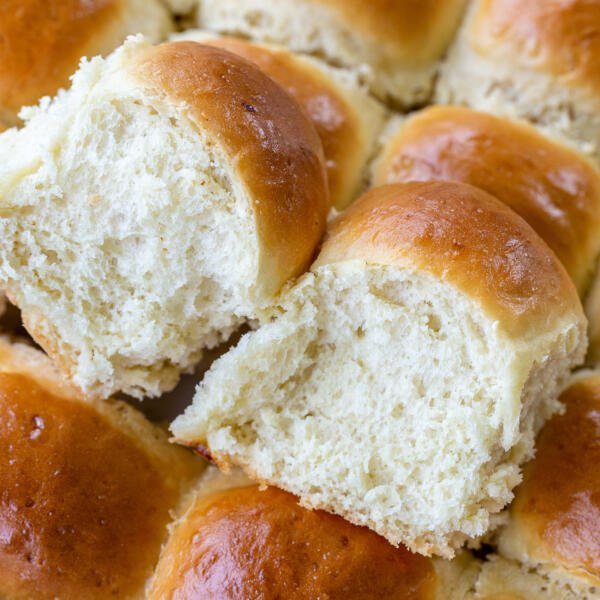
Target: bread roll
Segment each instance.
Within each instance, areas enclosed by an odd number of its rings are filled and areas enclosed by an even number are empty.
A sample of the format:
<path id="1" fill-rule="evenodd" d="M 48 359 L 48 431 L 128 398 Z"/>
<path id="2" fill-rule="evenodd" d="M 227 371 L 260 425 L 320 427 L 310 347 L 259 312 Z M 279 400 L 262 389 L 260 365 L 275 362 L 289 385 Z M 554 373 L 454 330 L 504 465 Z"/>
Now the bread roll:
<path id="1" fill-rule="evenodd" d="M 236 476 L 226 489 L 228 477 L 211 475 L 207 486 L 200 484 L 198 495 L 186 513 L 174 527 L 163 551 L 148 596 L 150 600 L 173 598 L 218 598 L 222 600 L 245 598 L 284 598 L 288 600 L 315 598 L 341 598 L 351 600 L 379 598 L 389 600 L 463 600 L 476 575 L 477 563 L 465 553 L 452 562 L 429 559 L 389 545 L 384 539 L 367 529 L 351 525 L 339 517 L 320 511 L 311 511 L 299 506 L 295 497 L 275 488 L 263 489 L 249 481 L 244 484 Z M 219 479 L 219 491 L 213 491 Z"/>
<path id="2" fill-rule="evenodd" d="M 523 117 L 564 137 L 595 158 L 600 160 L 600 75 L 598 68 L 600 57 L 600 0 L 473 0 L 461 30 L 442 70 L 436 91 L 436 101 L 443 103 L 457 103 L 503 115 Z"/>
<path id="3" fill-rule="evenodd" d="M 0 135 L 0 235 L 6 242 L 0 249 L 0 286 L 21 309 L 27 330 L 85 392 L 106 398 L 119 389 L 133 396 L 156 395 L 174 386 L 181 372 L 190 369 L 200 357 L 203 348 L 215 346 L 264 305 L 268 305 L 284 283 L 305 270 L 322 235 L 329 203 L 321 143 L 310 121 L 294 100 L 254 65 L 224 50 L 187 41 L 154 46 L 133 38 L 106 60 L 98 58 L 82 65 L 69 92 L 27 113 L 26 127 Z"/>
<path id="4" fill-rule="evenodd" d="M 340 210 L 350 204 L 360 193 L 365 186 L 367 162 L 373 155 L 378 137 L 383 127 L 386 112 L 380 103 L 373 99 L 360 84 L 355 74 L 349 70 L 330 67 L 321 61 L 313 58 L 294 54 L 280 46 L 250 43 L 197 30 L 189 30 L 172 38 L 194 40 L 234 52 L 255 63 L 267 74 L 288 91 L 304 108 L 313 122 L 323 144 L 332 206 Z"/>
<path id="5" fill-rule="evenodd" d="M 387 0 L 281 0 L 272 3 L 261 0 L 198 0 L 197 20 L 200 27 L 225 34 L 233 34 L 259 41 L 280 43 L 295 51 L 322 57 L 329 63 L 357 70 L 379 98 L 406 107 L 425 102 L 431 95 L 433 80 L 440 59 L 445 51 L 458 24 L 465 0 L 398 0 L 394 2 Z"/>
<path id="6" fill-rule="evenodd" d="M 171 18 L 160 0 L 3 0 L 0 4 L 0 89 L 0 120 L 11 125 L 17 123 L 17 114 L 21 106 L 35 104 L 43 96 L 55 94 L 59 88 L 67 86 L 69 77 L 76 69 L 81 57 L 108 53 L 122 43 L 128 34 L 143 33 L 154 43 L 163 40 L 174 27 Z"/>
<path id="7" fill-rule="evenodd" d="M 495 196 L 521 215 L 550 246 L 565 266 L 583 296 L 590 287 L 600 250 L 600 174 L 595 166 L 580 154 L 541 135 L 532 126 L 464 108 L 435 106 L 424 110 L 405 120 L 391 137 L 376 162 L 373 175 L 373 185 L 412 181 L 455 180 L 475 185 Z"/>
<path id="8" fill-rule="evenodd" d="M 534 433 L 546 417 L 558 409 L 556 396 L 571 368 L 582 362 L 586 347 L 585 322 L 577 293 L 566 272 L 549 248 L 519 216 L 485 192 L 465 184 L 442 182 L 386 186 L 368 192 L 335 221 L 313 269 L 282 297 L 280 315 L 272 322 L 241 338 L 239 345 L 215 362 L 198 388 L 193 405 L 171 425 L 177 441 L 204 449 L 220 466 L 239 465 L 251 476 L 299 495 L 303 505 L 336 512 L 352 522 L 372 528 L 394 544 L 405 543 L 412 551 L 449 556 L 467 539 L 482 535 L 490 525 L 490 517 L 511 500 L 511 490 L 519 481 L 519 464 L 531 455 Z"/>
<path id="9" fill-rule="evenodd" d="M 96 402 L 84 397 L 61 379 L 45 355 L 27 346 L 0 338 L 0 580 L 0 597 L 7 599 L 71 599 L 142 598 L 146 579 L 151 575 L 170 521 L 170 511 L 176 507 L 200 474 L 201 460 L 168 444 L 165 433 L 151 424 L 133 408 L 119 401 Z"/>
<path id="10" fill-rule="evenodd" d="M 502 530 L 499 540 L 499 558 L 495 558 L 484 569 L 477 588 L 479 598 L 495 593 L 515 593 L 525 600 L 563 599 L 568 600 L 590 600 L 600 598 L 600 443 L 600 371 L 580 373 L 572 384 L 560 397 L 566 406 L 566 413 L 554 417 L 545 425 L 538 439 L 535 459 L 524 468 L 524 480 L 517 490 L 515 500 L 510 508 L 508 525 Z"/>
<path id="11" fill-rule="evenodd" d="M 424 110 L 388 128 L 386 144 L 374 164 L 372 180 L 373 185 L 411 181 L 454 180 L 472 184 L 496 196 L 523 217 L 551 247 L 567 269 L 585 302 L 587 316 L 590 322 L 590 341 L 589 364 L 600 364 L 600 266 L 598 262 L 600 251 L 600 174 L 597 168 L 581 154 L 543 136 L 529 125 L 465 108 L 435 106 Z"/>

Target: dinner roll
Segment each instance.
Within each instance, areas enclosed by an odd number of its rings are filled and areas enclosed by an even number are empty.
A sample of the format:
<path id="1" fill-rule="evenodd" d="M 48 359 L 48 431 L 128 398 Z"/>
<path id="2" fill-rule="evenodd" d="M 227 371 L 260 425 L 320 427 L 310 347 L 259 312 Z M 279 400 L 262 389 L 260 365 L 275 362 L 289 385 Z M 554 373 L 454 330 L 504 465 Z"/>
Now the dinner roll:
<path id="1" fill-rule="evenodd" d="M 60 379 L 46 355 L 25 345 L 0 338 L 0 533 L 0 597 L 4 599 L 71 599 L 142 598 L 146 580 L 151 575 L 170 521 L 170 511 L 176 507 L 198 478 L 202 462 L 170 445 L 164 432 L 151 424 L 136 410 L 120 401 L 94 402 Z"/>
<path id="2" fill-rule="evenodd" d="M 191 42 L 169 43 L 154 47 L 139 39 L 131 39 L 106 60 L 99 58 L 82 64 L 68 93 L 27 112 L 26 127 L 0 135 L 0 235 L 5 242 L 0 249 L 0 286 L 21 309 L 27 330 L 85 392 L 105 397 L 120 389 L 133 396 L 155 395 L 174 386 L 180 373 L 191 368 L 199 359 L 203 348 L 215 346 L 263 306 L 269 304 L 284 283 L 307 268 L 323 232 L 329 203 L 321 143 L 308 117 L 286 92 L 250 62 L 224 50 Z"/>
<path id="3" fill-rule="evenodd" d="M 380 598 L 388 600 L 463 600 L 476 575 L 478 565 L 466 552 L 453 561 L 432 560 L 410 552 L 404 548 L 395 548 L 377 534 L 322 511 L 312 511 L 300 506 L 294 496 L 272 487 L 264 489 L 250 482 L 244 484 L 236 477 L 225 490 L 229 477 L 221 475 L 221 491 L 214 491 L 215 478 L 198 488 L 199 493 L 183 517 L 176 523 L 164 548 L 148 596 L 149 600 L 205 598 L 233 599 L 248 598 L 283 598 L 287 600 L 325 598 L 352 600 Z"/>
<path id="4" fill-rule="evenodd" d="M 43 96 L 55 94 L 58 89 L 67 85 L 69 77 L 76 69 L 81 57 L 108 53 L 122 43 L 128 34 L 143 33 L 154 43 L 163 40 L 173 28 L 171 17 L 160 0 L 2 0 L 0 8 L 0 121 L 10 124 L 17 123 L 17 114 L 21 106 L 34 104 Z"/>
<path id="5" fill-rule="evenodd" d="M 499 114 L 524 117 L 577 144 L 581 150 L 600 160 L 600 73 L 597 68 L 600 58 L 600 0 L 473 0 L 462 28 L 442 70 L 436 92 L 437 102 L 463 104 Z"/>
<path id="6" fill-rule="evenodd" d="M 525 600 L 541 598 L 590 600 L 600 598 L 600 459 L 600 371 L 580 373 L 560 398 L 566 406 L 566 412 L 551 419 L 542 430 L 538 439 L 535 459 L 525 467 L 523 482 L 516 491 L 516 498 L 509 510 L 510 518 L 508 524 L 501 532 L 498 545 L 502 558 L 497 558 L 484 571 L 478 590 L 482 594 L 497 592 L 518 592 Z"/>
<path id="7" fill-rule="evenodd" d="M 586 349 L 585 320 L 574 285 L 554 254 L 520 217 L 486 192 L 465 184 L 442 182 L 384 186 L 367 193 L 336 220 L 311 271 L 282 296 L 279 314 L 273 321 L 242 337 L 239 345 L 215 362 L 198 387 L 194 402 L 171 426 L 177 440 L 206 452 L 222 468 L 234 463 L 259 480 L 299 495 L 303 505 L 339 513 L 353 523 L 370 527 L 395 544 L 403 543 L 416 552 L 448 556 L 467 539 L 482 535 L 490 526 L 490 515 L 499 511 L 511 498 L 511 490 L 519 481 L 519 464 L 531 454 L 534 433 L 548 415 L 557 410 L 556 394 L 571 369 L 582 361 Z"/>
<path id="8" fill-rule="evenodd" d="M 600 252 L 600 174 L 595 166 L 580 154 L 541 135 L 531 126 L 460 107 L 435 106 L 424 110 L 403 121 L 389 140 L 375 164 L 373 179 L 374 185 L 412 181 L 457 180 L 480 187 L 508 205 L 527 221 L 555 252 L 575 282 L 581 296 L 589 289 Z"/>
<path id="9" fill-rule="evenodd" d="M 313 122 L 323 145 L 332 205 L 338 209 L 343 209 L 355 199 L 365 186 L 367 162 L 372 156 L 387 113 L 380 103 L 373 99 L 361 85 L 352 71 L 330 67 L 321 61 L 310 57 L 295 55 L 281 46 L 250 43 L 197 30 L 189 30 L 173 38 L 194 40 L 234 52 L 255 63 L 267 74 L 288 91 L 304 108 Z"/>
<path id="10" fill-rule="evenodd" d="M 382 99 L 406 107 L 426 101 L 431 95 L 433 80 L 440 60 L 448 45 L 457 26 L 466 0 L 398 0 L 394 2 L 387 0 L 280 0 L 271 3 L 263 0 L 198 0 L 197 22 L 200 27 L 221 33 L 240 35 L 254 40 L 280 43 L 295 51 L 322 57 L 329 63 L 357 70 L 373 92 Z"/>

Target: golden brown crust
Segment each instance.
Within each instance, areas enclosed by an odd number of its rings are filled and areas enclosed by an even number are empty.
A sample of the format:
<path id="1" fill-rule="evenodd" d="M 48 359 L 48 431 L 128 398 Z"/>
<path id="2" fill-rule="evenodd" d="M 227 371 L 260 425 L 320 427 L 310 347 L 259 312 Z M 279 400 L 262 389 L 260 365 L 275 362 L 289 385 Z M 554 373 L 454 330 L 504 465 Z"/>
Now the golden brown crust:
<path id="1" fill-rule="evenodd" d="M 0 100 L 0 119 L 11 122 L 21 106 L 36 103 L 41 96 L 55 94 L 58 89 L 68 83 L 68 78 L 76 68 L 81 56 L 90 53 L 94 54 L 105 50 L 102 38 L 103 32 L 114 22 L 118 22 L 122 15 L 124 0 L 3 0 L 0 4 Z"/>
<path id="2" fill-rule="evenodd" d="M 156 441 L 135 439 L 132 430 L 152 437 L 150 424 L 143 430 L 123 403 L 104 403 L 100 411 L 94 403 L 83 400 L 75 388 L 61 381 L 41 353 L 23 345 L 12 345 L 1 339 L 0 348 L 0 501 L 0 596 L 14 598 L 125 598 L 140 595 L 157 559 L 170 517 L 169 512 L 177 503 L 186 481 L 194 471 L 148 450 Z M 163 435 L 162 443 L 167 457 L 171 451 Z"/>
<path id="3" fill-rule="evenodd" d="M 239 597 L 273 599 L 339 598 L 358 600 L 363 598 L 412 599 L 433 599 L 436 595 L 437 584 L 435 571 L 430 560 L 401 548 L 395 548 L 368 529 L 351 525 L 339 517 L 320 511 L 312 511 L 299 506 L 294 496 L 272 487 L 262 491 L 255 485 L 215 493 L 199 499 L 175 528 L 163 552 L 149 595 L 150 599 L 205 597 L 226 599 Z"/>
<path id="4" fill-rule="evenodd" d="M 600 2 L 596 0 L 529 0 L 525 2 L 518 0 L 481 0 L 469 31 L 472 46 L 480 54 L 494 57 L 499 60 L 508 60 L 514 65 L 560 78 L 561 85 L 579 86 L 587 88 L 598 94 L 600 89 Z"/>
<path id="5" fill-rule="evenodd" d="M 595 586 L 600 584 L 600 372 L 594 376 L 576 382 L 562 394 L 561 399 L 566 405 L 566 413 L 555 417 L 547 423 L 538 438 L 536 456 L 525 468 L 523 482 L 516 492 L 516 498 L 510 509 L 511 521 L 508 531 L 513 538 L 510 545 L 521 549 L 529 561 L 540 562 L 590 580 Z"/>
<path id="6" fill-rule="evenodd" d="M 317 3 L 334 9 L 353 30 L 363 32 L 376 40 L 381 48 L 389 55 L 401 60 L 410 60 L 413 67 L 438 59 L 450 41 L 457 20 L 465 3 L 464 0 L 374 0 L 367 2 L 360 0 L 316 0 Z"/>
<path id="7" fill-rule="evenodd" d="M 305 61 L 301 62 L 287 51 L 264 47 L 231 38 L 206 39 L 203 43 L 219 47 L 235 53 L 256 64 L 295 98 L 308 114 L 312 121 L 323 145 L 332 205 L 341 209 L 352 191 L 347 189 L 348 171 L 357 168 L 355 157 L 360 151 L 360 146 L 363 142 L 357 115 L 335 86 L 316 68 L 312 67 Z"/>
<path id="8" fill-rule="evenodd" d="M 581 293 L 588 287 L 600 248 L 600 173 L 589 161 L 579 154 L 540 135 L 533 127 L 464 108 L 454 107 L 433 107 L 423 111 L 408 121 L 386 147 L 375 174 L 375 184 L 438 180 L 459 181 L 477 186 L 493 195 L 521 215 L 552 248 L 569 272 Z"/>
<path id="9" fill-rule="evenodd" d="M 329 202 L 322 146 L 311 122 L 293 99 L 278 85 L 250 62 L 222 49 L 192 42 L 175 42 L 149 48 L 132 67 L 132 76 L 164 93 L 170 101 L 186 106 L 193 121 L 224 149 L 249 196 L 255 213 L 259 239 L 262 246 L 262 283 L 269 293 L 276 292 L 286 280 L 305 271 L 322 234 Z"/>
<path id="10" fill-rule="evenodd" d="M 485 192 L 470 185 L 453 182 L 429 182 L 388 185 L 367 192 L 333 223 L 329 235 L 313 268 L 326 264 L 355 259 L 373 263 L 394 265 L 420 269 L 452 284 L 481 306 L 484 311 L 499 321 L 503 331 L 512 336 L 535 336 L 559 325 L 565 317 L 583 319 L 582 308 L 573 284 L 560 262 L 533 230 L 509 208 Z"/>

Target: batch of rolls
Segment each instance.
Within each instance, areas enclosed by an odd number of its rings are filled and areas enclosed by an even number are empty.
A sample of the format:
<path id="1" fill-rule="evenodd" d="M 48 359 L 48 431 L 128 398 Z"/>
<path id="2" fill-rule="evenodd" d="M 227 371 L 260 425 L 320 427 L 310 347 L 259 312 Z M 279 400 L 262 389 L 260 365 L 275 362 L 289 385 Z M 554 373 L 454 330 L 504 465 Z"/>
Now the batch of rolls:
<path id="1" fill-rule="evenodd" d="M 286 599 L 590 600 L 600 595 L 600 0 L 1 0 L 0 10 L 0 157 L 0 288 L 3 292 L 0 343 L 0 599 Z"/>

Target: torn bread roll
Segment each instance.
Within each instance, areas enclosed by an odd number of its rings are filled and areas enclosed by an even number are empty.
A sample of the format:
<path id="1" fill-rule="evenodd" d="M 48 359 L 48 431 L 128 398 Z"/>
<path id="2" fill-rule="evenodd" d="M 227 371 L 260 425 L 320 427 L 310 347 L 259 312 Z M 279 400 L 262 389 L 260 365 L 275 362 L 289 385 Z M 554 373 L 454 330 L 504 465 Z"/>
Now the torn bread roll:
<path id="1" fill-rule="evenodd" d="M 465 108 L 436 106 L 424 110 L 400 122 L 396 129 L 388 132 L 388 140 L 374 164 L 372 181 L 373 185 L 414 181 L 453 180 L 472 184 L 492 194 L 509 206 L 529 223 L 557 255 L 575 282 L 581 298 L 585 299 L 586 313 L 590 323 L 590 363 L 600 362 L 600 267 L 598 260 L 600 253 L 600 173 L 597 167 L 583 155 L 555 140 L 548 139 L 529 125 Z"/>
<path id="2" fill-rule="evenodd" d="M 171 17 L 160 0 L 1 0 L 0 10 L 0 124 L 14 125 L 18 122 L 17 115 L 22 106 L 36 104 L 41 97 L 54 95 L 61 88 L 67 86 L 69 77 L 76 70 L 81 58 L 109 53 L 122 43 L 129 34 L 143 33 L 153 42 L 163 41 L 174 27 Z"/>
<path id="3" fill-rule="evenodd" d="M 119 390 L 137 397 L 156 395 L 175 386 L 181 372 L 193 368 L 204 348 L 215 347 L 272 300 L 286 281 L 307 269 L 324 229 L 329 202 L 322 147 L 313 125 L 296 102 L 253 64 L 222 49 L 191 42 L 177 42 L 154 46 L 134 37 L 105 60 L 98 58 L 81 65 L 68 92 L 27 113 L 26 127 L 0 135 L 0 235 L 5 242 L 0 249 L 0 286 L 22 311 L 25 328 L 85 393 L 107 397 Z"/>
<path id="4" fill-rule="evenodd" d="M 545 426 L 538 437 L 535 458 L 524 468 L 524 480 L 516 491 L 515 500 L 510 507 L 508 525 L 501 531 L 498 542 L 498 556 L 493 556 L 484 566 L 476 587 L 475 598 L 488 600 L 504 593 L 518 600 L 595 600 L 600 597 L 600 456 L 600 371 L 588 371 L 576 375 L 573 382 L 560 397 L 566 407 L 566 413 L 553 417 Z"/>
<path id="5" fill-rule="evenodd" d="M 271 487 L 264 489 L 238 475 L 222 475 L 212 467 L 198 486 L 197 495 L 185 513 L 172 527 L 170 538 L 164 548 L 148 593 L 149 600 L 161 600 L 167 598 L 217 598 L 224 600 L 243 598 L 343 598 L 347 600 L 365 600 L 375 598 L 394 600 L 463 600 L 477 574 L 478 563 L 465 552 L 452 561 L 429 559 L 392 546 L 383 538 L 365 528 L 355 526 L 334 515 L 301 507 L 293 495 Z"/>
<path id="6" fill-rule="evenodd" d="M 556 257 L 526 222 L 495 198 L 474 187 L 461 183 L 439 182 L 384 186 L 368 192 L 336 220 L 311 271 L 282 296 L 280 314 L 259 330 L 243 336 L 239 344 L 214 363 L 199 386 L 193 404 L 170 426 L 177 440 L 206 451 L 219 466 L 239 465 L 257 480 L 278 486 L 299 496 L 303 505 L 338 513 L 354 523 L 370 527 L 395 544 L 403 543 L 416 553 L 450 555 L 467 540 L 486 533 L 494 515 L 508 503 L 520 478 L 519 465 L 532 454 L 534 435 L 546 418 L 560 408 L 556 398 L 571 369 L 582 362 L 586 348 L 586 322 L 574 284 Z"/>
<path id="7" fill-rule="evenodd" d="M 167 532 L 171 511 L 175 510 L 201 474 L 203 463 L 192 455 L 169 444 L 165 432 L 151 424 L 137 411 L 121 401 L 94 402 L 63 381 L 46 355 L 28 346 L 0 337 L 0 560 L 0 597 L 10 600 L 29 598 L 43 599 L 74 598 L 85 600 L 110 598 L 143 598 L 146 580 L 151 575 Z"/>
<path id="8" fill-rule="evenodd" d="M 442 68 L 436 89 L 436 103 L 463 104 L 497 114 L 525 118 L 564 138 L 595 159 L 600 161 L 600 75 L 598 68 L 600 57 L 600 2 L 596 0 L 474 0 L 470 5 L 467 16 Z"/>
<path id="9" fill-rule="evenodd" d="M 199 27 L 221 33 L 246 37 L 255 41 L 280 43 L 294 51 L 321 57 L 329 63 L 356 70 L 374 93 L 380 98 L 403 107 L 408 107 L 425 102 L 431 95 L 434 77 L 440 61 L 458 25 L 466 0 L 422 0 L 418 2 L 407 0 L 372 0 L 368 3 L 361 0 L 278 0 L 272 3 L 261 0 L 198 0 L 197 21 Z"/>
<path id="10" fill-rule="evenodd" d="M 368 161 L 372 158 L 378 138 L 388 113 L 381 104 L 369 95 L 353 72 L 347 69 L 334 68 L 315 58 L 294 54 L 281 46 L 251 43 L 226 37 L 222 37 L 200 30 L 189 30 L 173 36 L 173 40 L 191 40 L 223 48 L 240 55 L 256 64 L 295 98 L 311 118 L 323 145 L 327 171 L 331 202 L 336 209 L 342 210 L 358 197 L 366 185 Z"/>

